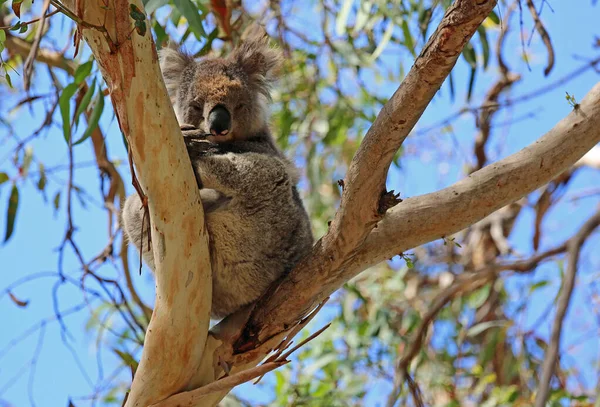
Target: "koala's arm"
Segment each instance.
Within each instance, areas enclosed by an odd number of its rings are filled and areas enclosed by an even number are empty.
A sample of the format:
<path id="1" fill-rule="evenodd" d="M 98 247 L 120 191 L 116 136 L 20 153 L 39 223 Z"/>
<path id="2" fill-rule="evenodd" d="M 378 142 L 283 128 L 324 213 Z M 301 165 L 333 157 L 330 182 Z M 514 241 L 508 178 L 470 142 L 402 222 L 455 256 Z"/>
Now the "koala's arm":
<path id="1" fill-rule="evenodd" d="M 241 154 L 231 153 L 224 154 L 206 154 L 193 161 L 194 170 L 199 178 L 203 188 L 213 189 L 230 198 L 242 197 L 246 199 L 261 199 L 271 197 L 279 191 L 283 192 L 290 189 L 291 180 L 283 161 L 276 157 L 258 153 L 245 153 Z"/>

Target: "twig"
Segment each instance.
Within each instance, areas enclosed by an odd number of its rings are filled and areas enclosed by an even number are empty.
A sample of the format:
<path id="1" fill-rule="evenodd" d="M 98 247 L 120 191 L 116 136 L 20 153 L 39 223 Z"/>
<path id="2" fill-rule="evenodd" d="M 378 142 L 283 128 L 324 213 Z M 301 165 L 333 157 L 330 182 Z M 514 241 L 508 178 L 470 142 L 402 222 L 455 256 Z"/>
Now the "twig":
<path id="1" fill-rule="evenodd" d="M 547 50 L 548 55 L 547 64 L 543 74 L 547 77 L 553 68 L 555 60 L 555 56 L 553 46 L 549 35 L 543 24 L 532 0 L 526 0 L 526 2 L 535 24 L 535 28 L 540 36 Z"/>
<path id="2" fill-rule="evenodd" d="M 263 375 L 279 367 L 289 363 L 289 360 L 277 362 L 271 362 L 225 377 L 200 388 L 191 391 L 179 393 L 149 407 L 176 407 L 196 406 L 203 396 L 213 393 L 228 390 L 236 386 Z"/>
<path id="3" fill-rule="evenodd" d="M 550 391 L 550 383 L 554 373 L 558 357 L 562 327 L 566 313 L 568 309 L 575 283 L 576 276 L 579 257 L 582 246 L 590 235 L 600 223 L 600 210 L 595 215 L 588 219 L 575 236 L 570 239 L 567 244 L 569 259 L 566 273 L 564 278 L 562 290 L 559 296 L 556 313 L 553 324 L 550 341 L 546 352 L 544 358 L 541 377 L 535 401 L 535 407 L 544 407 L 548 399 Z"/>
<path id="4" fill-rule="evenodd" d="M 35 61 L 36 57 L 44 30 L 47 13 L 51 0 L 44 0 L 44 1 L 40 18 L 40 22 L 29 54 L 26 59 L 24 63 L 23 70 L 23 82 L 25 91 L 28 92 L 30 88 L 31 81 L 31 77 L 33 70 L 33 62 Z"/>

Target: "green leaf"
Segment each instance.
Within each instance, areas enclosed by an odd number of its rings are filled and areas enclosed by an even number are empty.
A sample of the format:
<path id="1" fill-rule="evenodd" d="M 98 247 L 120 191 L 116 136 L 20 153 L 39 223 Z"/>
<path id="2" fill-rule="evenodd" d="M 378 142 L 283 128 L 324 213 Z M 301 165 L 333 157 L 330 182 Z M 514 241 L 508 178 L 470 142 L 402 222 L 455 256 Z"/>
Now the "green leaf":
<path id="1" fill-rule="evenodd" d="M 546 280 L 542 280 L 534 284 L 529 288 L 529 292 L 530 294 L 537 290 L 546 286 L 550 284 L 550 281 Z"/>
<path id="2" fill-rule="evenodd" d="M 149 0 L 145 6 L 145 10 L 147 14 L 151 14 L 152 13 L 159 8 L 167 4 L 168 4 L 169 0 Z"/>
<path id="3" fill-rule="evenodd" d="M 408 26 L 407 20 L 403 20 L 402 25 L 401 24 L 404 37 L 404 43 L 407 48 L 408 48 L 412 55 L 416 58 L 416 55 L 414 47 L 414 42 Z"/>
<path id="4" fill-rule="evenodd" d="M 65 141 L 69 142 L 71 135 L 70 108 L 70 103 L 71 99 L 77 90 L 79 85 L 73 83 L 65 87 L 62 92 L 59 98 L 59 106 L 62 119 L 63 123 L 63 134 Z"/>
<path id="5" fill-rule="evenodd" d="M 21 23 L 19 20 L 17 23 L 12 26 L 9 30 L 14 31 L 16 31 L 20 29 L 21 27 Z"/>
<path id="6" fill-rule="evenodd" d="M 467 298 L 467 302 L 468 306 L 474 309 L 478 308 L 485 303 L 489 295 L 491 288 L 491 284 L 487 284 L 479 289 L 471 293 Z"/>
<path id="7" fill-rule="evenodd" d="M 74 125 L 77 126 L 79 121 L 80 116 L 88 107 L 92 97 L 95 90 L 96 79 L 94 78 L 91 85 L 88 88 L 86 92 L 82 98 L 80 103 L 75 113 L 74 118 Z"/>
<path id="8" fill-rule="evenodd" d="M 5 75 L 5 79 L 10 88 L 13 88 L 13 86 L 10 76 L 8 72 L 6 72 Z"/>
<path id="9" fill-rule="evenodd" d="M 481 40 L 483 59 L 483 63 L 484 71 L 487 67 L 489 62 L 490 50 L 488 41 L 487 37 L 487 33 L 486 29 L 482 26 L 479 26 L 477 30 Z"/>
<path id="10" fill-rule="evenodd" d="M 453 72 L 451 71 L 448 77 L 448 79 L 450 94 L 451 101 L 454 101 L 455 95 L 454 79 Z"/>
<path id="11" fill-rule="evenodd" d="M 156 22 L 155 22 L 153 28 L 154 26 L 154 30 L 156 37 L 156 42 L 157 44 L 161 44 L 167 41 L 168 40 L 168 36 L 164 28 L 160 23 Z"/>
<path id="12" fill-rule="evenodd" d="M 2 29 L 0 29 L 0 42 L 2 42 L 6 41 L 6 32 Z"/>
<path id="13" fill-rule="evenodd" d="M 0 172 L 0 185 L 9 180 L 9 178 L 8 174 L 4 172 Z"/>
<path id="14" fill-rule="evenodd" d="M 93 61 L 89 61 L 85 63 L 78 66 L 74 75 L 74 82 L 76 85 L 80 85 L 89 75 L 91 72 L 93 65 Z"/>
<path id="15" fill-rule="evenodd" d="M 15 182 L 13 184 L 11 192 L 9 197 L 8 204 L 6 220 L 6 230 L 5 234 L 4 243 L 8 241 L 12 235 L 14 230 L 14 225 L 16 217 L 19 201 L 19 192 Z"/>
<path id="16" fill-rule="evenodd" d="M 38 181 L 37 186 L 38 190 L 43 191 L 44 191 L 47 181 L 44 164 L 43 163 L 39 163 L 39 171 L 40 177 Z"/>
<path id="17" fill-rule="evenodd" d="M 19 30 L 20 35 L 21 34 L 25 33 L 28 29 L 28 25 L 27 24 L 23 24 L 23 26 L 22 24 Z"/>
<path id="18" fill-rule="evenodd" d="M 471 74 L 469 80 L 468 90 L 467 97 L 467 101 L 470 101 L 471 99 L 474 87 L 477 70 L 474 67 L 471 71 Z"/>
<path id="19" fill-rule="evenodd" d="M 381 54 L 384 50 L 392 37 L 394 26 L 393 20 L 389 19 L 388 23 L 384 33 L 377 47 L 369 58 L 370 62 L 374 62 Z"/>
<path id="20" fill-rule="evenodd" d="M 135 374 L 138 366 L 138 363 L 132 355 L 128 353 L 119 350 L 115 348 L 113 348 L 113 350 L 120 358 L 126 366 L 130 366 Z"/>
<path id="21" fill-rule="evenodd" d="M 347 22 L 351 9 L 354 0 L 345 0 L 342 6 L 336 19 L 336 34 L 340 36 L 344 34 L 346 29 Z"/>
<path id="22" fill-rule="evenodd" d="M 206 34 L 202 24 L 204 17 L 201 7 L 197 7 L 189 0 L 174 0 L 174 4 L 181 14 L 187 19 L 189 24 L 189 28 L 194 34 L 198 40 L 199 40 L 206 36 Z"/>
<path id="23" fill-rule="evenodd" d="M 469 337 L 475 336 L 490 328 L 495 327 L 503 327 L 507 325 L 508 325 L 508 321 L 486 321 L 488 322 L 483 322 L 475 325 L 467 330 L 466 335 Z"/>
<path id="24" fill-rule="evenodd" d="M 55 216 L 58 209 L 59 209 L 61 192 L 59 190 L 55 195 L 53 201 L 53 205 L 55 212 Z"/>
<path id="25" fill-rule="evenodd" d="M 77 145 L 81 143 L 91 136 L 92 132 L 95 130 L 98 125 L 99 120 L 102 114 L 104 107 L 104 97 L 102 93 L 103 92 L 99 92 L 97 96 L 94 108 L 91 114 L 88 122 L 88 126 L 82 137 L 72 144 Z"/>
<path id="26" fill-rule="evenodd" d="M 496 25 L 500 24 L 500 20 L 497 14 L 492 10 L 488 16 Z"/>
<path id="27" fill-rule="evenodd" d="M 373 4 L 369 1 L 362 1 L 356 15 L 355 22 L 353 30 L 353 33 L 359 33 L 364 27 L 368 21 L 368 20 L 371 15 L 371 11 Z"/>
<path id="28" fill-rule="evenodd" d="M 24 155 L 23 160 L 20 171 L 22 176 L 26 177 L 30 166 L 33 159 L 33 149 L 30 147 L 26 147 Z"/>
<path id="29" fill-rule="evenodd" d="M 472 44 L 468 43 L 465 47 L 462 53 L 463 56 L 466 61 L 471 67 L 472 68 L 476 68 L 477 64 L 477 60 L 475 50 Z"/>

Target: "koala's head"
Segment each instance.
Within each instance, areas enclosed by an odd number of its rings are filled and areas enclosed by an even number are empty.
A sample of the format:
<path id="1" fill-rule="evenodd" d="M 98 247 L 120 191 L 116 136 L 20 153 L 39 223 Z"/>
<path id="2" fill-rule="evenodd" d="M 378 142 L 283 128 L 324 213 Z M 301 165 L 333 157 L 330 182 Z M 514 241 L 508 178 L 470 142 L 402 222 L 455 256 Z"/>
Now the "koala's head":
<path id="1" fill-rule="evenodd" d="M 268 121 L 268 103 L 270 99 L 270 86 L 275 79 L 275 74 L 282 59 L 280 51 L 270 47 L 266 33 L 260 26 L 255 25 L 248 32 L 246 39 L 226 57 L 218 58 L 207 57 L 196 61 L 191 57 L 177 50 L 166 48 L 159 52 L 160 65 L 165 83 L 173 104 L 179 123 L 192 125 L 212 135 L 209 140 L 216 142 L 247 139 L 267 130 Z"/>

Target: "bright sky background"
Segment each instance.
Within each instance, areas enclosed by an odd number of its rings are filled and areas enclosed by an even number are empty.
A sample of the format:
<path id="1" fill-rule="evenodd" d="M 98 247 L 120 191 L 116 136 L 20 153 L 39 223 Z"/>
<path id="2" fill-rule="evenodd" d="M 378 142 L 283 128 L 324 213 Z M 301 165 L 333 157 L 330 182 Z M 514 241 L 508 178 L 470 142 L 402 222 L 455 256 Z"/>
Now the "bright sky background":
<path id="1" fill-rule="evenodd" d="M 18 308 L 0 290 L 0 406 L 66 406 L 70 396 L 78 407 L 88 404 L 78 399 L 92 392 L 102 379 L 112 376 L 118 359 L 108 352 L 99 353 L 96 343 L 96 330 L 84 330 L 89 314 L 85 309 L 64 318 L 69 330 L 67 342 L 72 350 L 62 343 L 60 325 L 55 321 L 51 293 L 55 278 L 42 278 L 21 286 L 13 291 L 18 298 L 30 301 L 27 308 Z M 0 289 L 29 274 L 56 271 L 58 258 L 56 250 L 63 238 L 66 226 L 65 197 L 66 171 L 55 171 L 49 178 L 47 203 L 32 183 L 20 185 L 21 197 L 15 232 L 8 244 L 0 247 Z M 557 57 L 556 66 L 549 79 L 542 77 L 545 58 L 537 37 L 533 41 L 532 72 L 527 72 L 521 59 L 519 39 L 513 33 L 506 48 L 512 68 L 524 73 L 524 81 L 515 87 L 515 96 L 525 94 L 562 77 L 583 64 L 576 56 L 590 57 L 596 55 L 591 46 L 594 35 L 598 36 L 599 7 L 592 7 L 590 0 L 550 2 L 555 13 L 546 8 L 542 16 L 552 37 Z M 497 116 L 497 123 L 535 111 L 534 119 L 519 121 L 504 130 L 503 137 L 497 137 L 488 150 L 491 159 L 501 158 L 522 148 L 551 128 L 572 109 L 565 99 L 565 90 L 580 100 L 600 77 L 591 69 L 584 75 L 532 102 L 522 104 Z M 406 197 L 433 191 L 462 178 L 462 169 L 450 155 L 457 151 L 448 134 L 430 133 L 423 136 L 411 136 L 406 143 L 418 152 L 403 160 L 403 171 L 394 170 L 390 175 L 388 186 Z M 600 258 L 589 243 L 581 259 L 579 281 L 564 330 L 563 345 L 567 346 L 581 339 L 569 331 L 581 333 L 598 328 L 591 312 L 591 290 L 600 270 Z M 74 219 L 78 227 L 76 238 L 87 260 L 101 251 L 107 240 L 106 217 L 98 191 L 88 188 L 96 208 L 82 208 L 75 199 Z M 547 220 L 542 250 L 569 237 L 595 208 L 598 199 L 586 199 L 575 202 L 562 202 Z M 418 127 L 427 127 L 459 109 L 468 77 L 464 62 L 460 62 L 455 73 L 457 101 L 450 102 L 447 85 L 429 107 Z M 51 131 L 31 143 L 36 157 L 49 168 L 67 163 L 67 148 L 60 128 L 56 125 Z M 579 367 L 587 385 L 591 387 L 596 383 L 595 365 L 600 345 L 597 334 L 579 342 L 566 361 Z M 535 293 L 528 317 L 529 324 L 544 311 L 558 290 L 558 272 L 555 266 L 543 266 L 532 279 L 552 278 L 553 284 Z M 95 166 L 91 144 L 86 143 L 76 148 L 76 161 L 83 164 L 76 171 L 75 184 L 82 186 L 97 185 L 98 170 Z M 474 131 L 471 116 L 465 116 L 453 125 L 458 148 L 470 158 Z M 520 219 L 513 240 L 519 252 L 531 251 L 532 213 L 529 209 Z M 107 113 L 101 123 L 102 129 L 111 139 L 109 157 L 126 159 L 117 124 Z M 15 124 L 16 135 L 21 139 L 29 135 L 42 121 L 41 109 L 35 107 L 32 113 L 22 110 Z M 60 310 L 65 310 L 83 304 L 79 288 L 65 284 L 58 289 Z M 0 128 L 0 170 L 15 175 L 9 156 L 16 143 Z M 600 185 L 600 175 L 584 169 L 569 186 L 572 191 L 583 191 L 594 185 Z M 150 274 L 145 271 L 141 277 L 134 274 L 136 285 L 146 302 L 152 302 L 154 285 Z M 495 62 L 486 75 L 478 77 L 474 102 L 478 102 L 495 76 Z M 4 233 L 6 206 L 10 183 L 0 186 L 0 230 Z M 77 277 L 81 272 L 74 257 L 68 249 L 63 268 L 67 274 Z M 245 398 L 268 401 L 270 392 L 244 385 Z M 382 387 L 379 395 L 371 393 L 364 403 L 370 406 L 380 406 L 389 389 Z M 523 297 L 522 279 L 512 278 L 509 285 L 515 298 Z M 0 108 L 8 109 L 16 103 L 15 95 L 0 96 Z M 58 190 L 63 191 L 60 209 L 55 215 L 51 201 Z M 30 375 L 30 360 L 37 346 L 41 346 L 34 375 Z M 384 60 L 391 68 L 398 64 L 398 55 L 384 54 Z M 398 84 L 380 84 L 382 94 L 390 96 Z M 102 270 L 106 276 L 118 277 L 115 268 L 106 265 Z M 129 178 L 127 166 L 122 164 L 119 168 L 126 182 Z M 59 49 L 71 40 L 56 36 Z M 311 327 L 320 326 L 327 318 L 323 314 Z M 97 370 L 97 359 L 103 359 L 104 371 Z M 549 324 L 544 324 L 541 334 L 547 337 Z M 15 86 L 22 89 L 22 83 L 13 75 Z M 33 401 L 28 398 L 28 387 L 33 388 Z M 42 329 L 36 329 L 42 319 L 47 322 Z M 132 249 L 132 265 L 137 261 Z"/>

